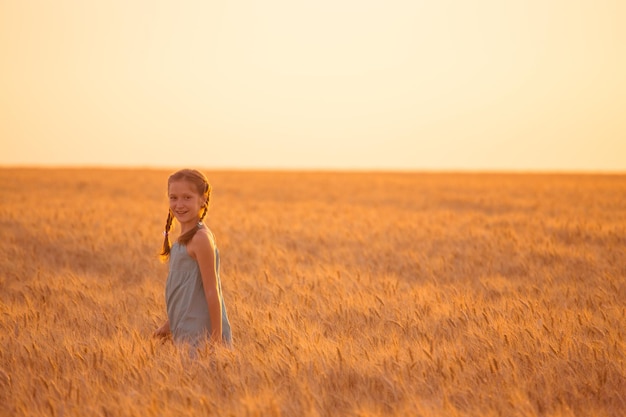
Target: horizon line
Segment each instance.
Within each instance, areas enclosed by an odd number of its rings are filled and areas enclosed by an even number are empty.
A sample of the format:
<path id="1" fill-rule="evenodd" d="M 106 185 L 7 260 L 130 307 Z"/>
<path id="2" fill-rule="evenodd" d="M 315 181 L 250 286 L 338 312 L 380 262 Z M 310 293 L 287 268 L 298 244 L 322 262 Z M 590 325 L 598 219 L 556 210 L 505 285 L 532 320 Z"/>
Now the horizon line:
<path id="1" fill-rule="evenodd" d="M 291 167 L 247 166 L 243 167 L 227 166 L 221 166 L 211 167 L 192 164 L 171 166 L 164 165 L 126 164 L 0 164 L 0 169 L 31 170 L 137 170 L 164 171 L 174 171 L 184 168 L 193 168 L 210 172 L 298 172 L 341 173 L 422 173 L 449 174 L 518 174 L 541 175 L 626 175 L 626 170 L 600 169 L 563 169 L 555 168 L 551 169 L 539 168 L 512 168 L 508 169 L 500 168 L 448 168 L 366 167 Z"/>

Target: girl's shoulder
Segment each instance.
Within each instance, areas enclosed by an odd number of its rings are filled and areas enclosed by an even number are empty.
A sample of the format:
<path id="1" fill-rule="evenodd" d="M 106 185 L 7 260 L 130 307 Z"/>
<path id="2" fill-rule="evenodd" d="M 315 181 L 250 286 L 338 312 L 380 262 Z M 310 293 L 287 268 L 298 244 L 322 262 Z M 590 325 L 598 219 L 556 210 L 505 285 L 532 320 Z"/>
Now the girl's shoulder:
<path id="1" fill-rule="evenodd" d="M 200 230 L 201 231 L 205 231 L 209 237 L 215 247 L 216 241 L 215 236 L 212 231 L 208 226 L 204 225 Z"/>
<path id="2" fill-rule="evenodd" d="M 208 227 L 204 226 L 198 230 L 187 244 L 187 248 L 190 253 L 202 252 L 208 250 L 212 251 L 216 248 L 214 235 Z"/>
<path id="3" fill-rule="evenodd" d="M 209 227 L 204 224 L 202 224 L 202 228 L 201 226 L 196 234 L 196 235 L 205 236 L 209 239 L 212 244 L 212 246 L 215 246 L 215 236 Z"/>

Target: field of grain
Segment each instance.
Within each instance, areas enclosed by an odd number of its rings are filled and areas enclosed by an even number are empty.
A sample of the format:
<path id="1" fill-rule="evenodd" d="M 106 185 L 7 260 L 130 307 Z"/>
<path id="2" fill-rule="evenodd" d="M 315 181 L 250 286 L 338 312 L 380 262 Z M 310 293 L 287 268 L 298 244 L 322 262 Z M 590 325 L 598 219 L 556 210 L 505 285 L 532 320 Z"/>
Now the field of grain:
<path id="1" fill-rule="evenodd" d="M 626 406 L 626 175 L 583 175 L 396 173 L 206 172 L 215 190 L 207 222 L 215 233 L 222 258 L 222 285 L 233 328 L 234 350 L 218 349 L 192 360 L 172 344 L 155 341 L 150 334 L 165 318 L 164 291 L 167 267 L 157 260 L 167 213 L 166 182 L 169 171 L 85 169 L 2 169 L 0 175 L 0 416 L 585 416 L 623 416 Z"/>

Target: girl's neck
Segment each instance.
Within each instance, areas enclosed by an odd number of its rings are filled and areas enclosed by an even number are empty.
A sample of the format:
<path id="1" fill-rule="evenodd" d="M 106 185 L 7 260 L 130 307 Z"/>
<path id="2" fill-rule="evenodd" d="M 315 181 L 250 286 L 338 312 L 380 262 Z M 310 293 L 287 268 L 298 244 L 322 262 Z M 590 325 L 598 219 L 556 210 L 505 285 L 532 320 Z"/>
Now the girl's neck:
<path id="1" fill-rule="evenodd" d="M 183 223 L 180 224 L 181 228 L 181 235 L 186 233 L 192 229 L 195 228 L 202 227 L 203 225 L 202 221 L 197 220 L 196 221 L 182 224 Z"/>

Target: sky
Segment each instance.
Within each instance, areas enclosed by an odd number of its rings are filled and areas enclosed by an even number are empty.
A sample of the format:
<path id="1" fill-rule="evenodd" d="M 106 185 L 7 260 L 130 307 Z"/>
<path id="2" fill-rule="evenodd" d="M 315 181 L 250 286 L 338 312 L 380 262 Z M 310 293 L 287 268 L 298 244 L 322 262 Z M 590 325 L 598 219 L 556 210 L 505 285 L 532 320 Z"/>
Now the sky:
<path id="1" fill-rule="evenodd" d="M 144 0 L 72 1 L 0 0 L 0 166 L 81 166 L 196 167 L 222 169 L 299 169 L 577 171 L 626 172 L 626 2 L 619 0 L 435 0 L 284 0 L 172 1 Z"/>

